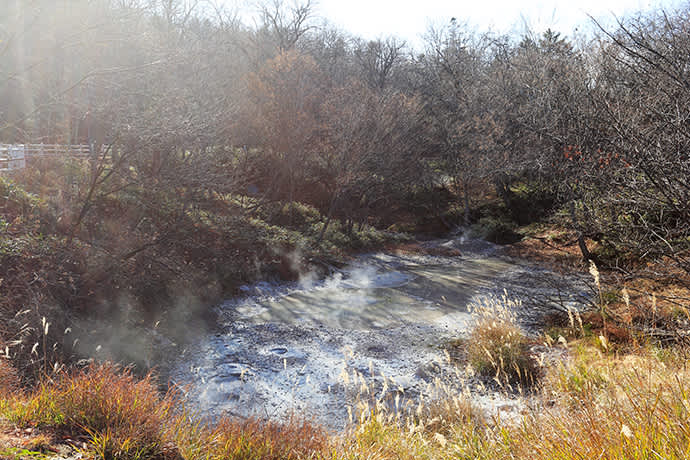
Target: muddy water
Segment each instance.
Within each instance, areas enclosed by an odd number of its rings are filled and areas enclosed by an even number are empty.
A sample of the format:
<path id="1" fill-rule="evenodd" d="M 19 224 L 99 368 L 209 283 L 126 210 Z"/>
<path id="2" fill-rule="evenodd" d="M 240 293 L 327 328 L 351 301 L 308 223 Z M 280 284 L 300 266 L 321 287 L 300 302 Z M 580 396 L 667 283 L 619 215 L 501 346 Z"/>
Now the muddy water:
<path id="1" fill-rule="evenodd" d="M 498 274 L 510 268 L 509 264 L 498 259 L 468 260 L 461 264 L 398 264 L 396 268 L 386 266 L 382 256 L 371 256 L 356 266 L 337 274 L 321 285 L 295 291 L 272 298 L 259 298 L 247 299 L 234 307 L 234 312 L 252 323 L 263 323 L 274 322 L 299 325 L 310 324 L 345 330 L 373 331 L 385 328 L 397 327 L 411 322 L 434 323 L 444 316 L 465 311 L 465 306 L 477 291 L 490 285 Z"/>
<path id="2" fill-rule="evenodd" d="M 409 400 L 423 396 L 437 376 L 455 374 L 442 348 L 448 341 L 466 334 L 470 317 L 466 307 L 477 298 L 519 285 L 542 293 L 549 289 L 533 287 L 535 268 L 501 257 L 497 248 L 484 244 L 449 240 L 432 244 L 461 248 L 462 256 L 452 257 L 375 254 L 360 257 L 352 266 L 322 281 L 287 284 L 262 283 L 244 288 L 248 295 L 244 298 L 229 300 L 219 307 L 220 326 L 216 333 L 200 339 L 198 346 L 184 352 L 173 376 L 177 383 L 189 385 L 189 397 L 203 413 L 213 416 L 225 413 L 243 417 L 254 416 L 279 420 L 294 415 L 314 420 L 332 429 L 342 429 L 348 422 L 348 410 L 361 395 L 363 385 L 369 386 L 376 399 L 384 399 L 384 391 L 400 393 Z M 562 298 L 564 289 L 559 287 L 558 297 Z M 566 286 L 572 291 L 582 287 Z M 544 273 L 539 273 L 537 279 L 544 279 Z M 571 295 L 574 305 L 579 301 Z"/>

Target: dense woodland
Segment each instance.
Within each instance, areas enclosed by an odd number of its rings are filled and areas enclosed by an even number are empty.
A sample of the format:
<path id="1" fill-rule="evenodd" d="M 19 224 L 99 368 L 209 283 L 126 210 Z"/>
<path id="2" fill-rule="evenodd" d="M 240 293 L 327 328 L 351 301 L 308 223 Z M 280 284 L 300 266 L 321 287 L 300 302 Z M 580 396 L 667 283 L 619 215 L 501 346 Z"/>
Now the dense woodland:
<path id="1" fill-rule="evenodd" d="M 340 31 L 319 19 L 309 2 L 268 1 L 258 6 L 256 23 L 243 23 L 233 11 L 185 0 L 37 0 L 1 2 L 0 11 L 0 143 L 91 144 L 95 155 L 90 161 L 35 160 L 25 171 L 0 179 L 0 311 L 7 320 L 0 328 L 10 354 L 29 356 L 46 317 L 56 324 L 53 351 L 74 343 L 61 335 L 71 315 L 94 311 L 132 322 L 160 321 L 162 299 L 182 307 L 164 311 L 163 320 L 178 319 L 246 282 L 270 275 L 292 278 L 307 264 L 327 266 L 340 254 L 379 246 L 404 232 L 434 233 L 473 226 L 498 240 L 510 236 L 513 228 L 553 216 L 577 238 L 582 256 L 626 276 L 644 269 L 688 285 L 690 258 L 690 10 L 654 11 L 619 19 L 613 28 L 600 27 L 594 36 L 572 37 L 549 31 L 509 37 L 475 30 L 454 19 L 427 32 L 424 49 L 412 49 L 396 37 L 367 41 Z"/>

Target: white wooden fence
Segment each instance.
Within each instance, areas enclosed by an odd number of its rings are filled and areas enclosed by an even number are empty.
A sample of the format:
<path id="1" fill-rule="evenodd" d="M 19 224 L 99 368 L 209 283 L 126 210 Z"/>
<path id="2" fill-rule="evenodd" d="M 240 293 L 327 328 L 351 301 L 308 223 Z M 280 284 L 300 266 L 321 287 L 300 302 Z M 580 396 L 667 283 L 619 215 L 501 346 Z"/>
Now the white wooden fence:
<path id="1" fill-rule="evenodd" d="M 25 145 L 10 145 L 0 144 L 0 171 L 4 171 L 22 169 L 26 167 L 25 154 Z"/>
<path id="2" fill-rule="evenodd" d="M 62 157 L 81 158 L 89 158 L 92 154 L 92 150 L 90 146 L 85 144 L 71 145 L 49 144 L 0 144 L 0 171 L 11 171 L 25 168 L 27 160 L 34 158 L 58 158 Z"/>

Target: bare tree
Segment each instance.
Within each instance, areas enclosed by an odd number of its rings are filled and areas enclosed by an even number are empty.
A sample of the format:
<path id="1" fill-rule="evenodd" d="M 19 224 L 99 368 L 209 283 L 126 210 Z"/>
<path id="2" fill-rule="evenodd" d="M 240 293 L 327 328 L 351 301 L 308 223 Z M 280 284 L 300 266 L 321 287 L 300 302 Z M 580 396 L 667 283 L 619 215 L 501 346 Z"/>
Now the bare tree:
<path id="1" fill-rule="evenodd" d="M 617 251 L 630 252 L 646 258 L 664 257 L 686 273 L 690 272 L 690 260 L 687 255 L 690 232 L 690 156 L 688 114 L 690 110 L 690 78 L 688 63 L 690 52 L 690 40 L 687 33 L 690 27 L 690 16 L 686 8 L 671 12 L 664 11 L 619 21 L 616 29 L 611 31 L 602 29 L 601 50 L 594 101 L 601 116 L 601 125 L 606 141 L 602 143 L 598 167 L 607 174 L 605 190 L 592 198 L 592 207 L 598 211 L 591 219 L 607 237 L 608 244 Z"/>
<path id="2" fill-rule="evenodd" d="M 495 147 L 491 142 L 495 127 L 492 122 L 492 96 L 490 92 L 496 90 L 489 80 L 489 53 L 492 43 L 489 36 L 476 35 L 464 29 L 454 21 L 442 30 L 431 30 L 427 36 L 427 52 L 420 60 L 422 74 L 419 78 L 419 90 L 423 95 L 427 115 L 434 129 L 433 139 L 441 162 L 440 181 L 449 180 L 464 209 L 464 225 L 469 226 L 470 220 L 471 196 L 478 182 L 490 174 L 491 153 Z"/>
<path id="3" fill-rule="evenodd" d="M 310 20 L 313 14 L 311 1 L 299 2 L 296 1 L 289 6 L 286 6 L 284 0 L 272 0 L 259 4 L 259 9 L 262 27 L 275 37 L 277 44 L 278 52 L 285 52 L 294 48 L 302 37 L 311 29 Z"/>
<path id="4" fill-rule="evenodd" d="M 361 74 L 366 82 L 373 88 L 382 91 L 388 83 L 392 73 L 403 58 L 403 53 L 406 47 L 406 43 L 395 38 L 388 38 L 384 40 L 380 39 L 371 41 L 356 40 L 354 46 L 354 56 L 361 70 Z"/>

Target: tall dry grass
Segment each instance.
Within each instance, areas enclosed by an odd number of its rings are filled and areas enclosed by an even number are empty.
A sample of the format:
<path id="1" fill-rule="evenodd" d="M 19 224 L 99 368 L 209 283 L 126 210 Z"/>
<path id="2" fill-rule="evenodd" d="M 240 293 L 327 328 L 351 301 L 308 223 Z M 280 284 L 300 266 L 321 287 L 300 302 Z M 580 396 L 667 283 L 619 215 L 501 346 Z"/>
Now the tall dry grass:
<path id="1" fill-rule="evenodd" d="M 433 410 L 426 410 L 413 422 L 404 423 L 381 416 L 367 417 L 347 436 L 338 451 L 338 458 L 359 459 L 499 459 L 524 460 L 539 459 L 568 460 L 597 458 L 606 459 L 690 459 L 690 370 L 687 365 L 687 349 L 681 345 L 663 348 L 651 345 L 621 348 L 626 353 L 620 354 L 608 344 L 605 333 L 589 333 L 578 314 L 573 313 L 570 319 L 572 343 L 550 341 L 554 346 L 565 347 L 568 354 L 565 359 L 540 371 L 541 376 L 534 391 L 526 398 L 520 415 L 508 418 L 482 416 L 468 392 L 449 394 L 433 402 Z M 503 298 L 495 298 L 475 307 L 476 320 L 468 346 L 475 353 L 474 364 L 491 369 L 487 374 L 506 383 L 510 378 L 508 363 L 519 363 L 528 356 L 515 353 L 527 342 L 516 326 L 514 312 L 518 305 Z M 521 376 L 516 371 L 512 378 Z"/>
<path id="2" fill-rule="evenodd" d="M 501 297 L 485 297 L 469 307 L 474 319 L 467 344 L 468 359 L 473 368 L 481 375 L 491 378 L 501 386 L 509 386 L 518 385 L 519 390 L 532 385 L 537 381 L 538 369 L 535 361 L 531 356 L 529 348 L 530 342 L 517 323 L 516 311 L 522 307 L 519 300 L 512 300 L 505 294 Z"/>
<path id="3" fill-rule="evenodd" d="M 261 422 L 256 420 L 240 420 L 225 418 L 218 419 L 214 424 L 206 425 L 196 422 L 192 419 L 178 418 L 169 431 L 170 438 L 182 458 L 190 460 L 226 459 L 259 460 L 295 460 L 311 458 L 324 458 L 328 442 L 328 438 L 325 431 L 311 424 L 301 421 L 282 423 Z"/>
<path id="4" fill-rule="evenodd" d="M 534 396 L 521 417 L 511 420 L 495 417 L 487 419 L 482 423 L 475 418 L 448 418 L 441 426 L 429 424 L 427 429 L 388 423 L 380 419 L 368 419 L 349 435 L 338 453 L 338 458 L 359 459 L 473 459 L 522 460 L 545 459 L 549 460 L 602 459 L 662 459 L 677 460 L 690 458 L 690 374 L 681 353 L 655 350 L 640 350 L 636 354 L 619 358 L 592 345 L 581 345 L 568 364 L 550 369 L 544 378 L 541 394 Z M 467 399 L 464 404 L 473 405 Z"/>
<path id="5" fill-rule="evenodd" d="M 20 392 L 8 387 L 6 394 L 0 394 L 0 417 L 20 427 L 34 427 L 43 432 L 85 440 L 84 455 L 101 459 L 199 459 L 294 460 L 323 456 L 328 439 L 324 431 L 308 423 L 296 421 L 285 424 L 223 418 L 213 423 L 208 423 L 188 412 L 175 389 L 160 395 L 155 379 L 150 375 L 142 379 L 134 376 L 129 370 L 108 363 L 91 366 L 87 369 L 45 377 L 32 392 Z M 0 372 L 6 369 L 0 363 Z"/>
<path id="6" fill-rule="evenodd" d="M 42 432 L 79 436 L 88 444 L 83 454 L 95 458 L 152 459 L 245 459 L 249 460 L 306 459 L 431 459 L 565 460 L 586 459 L 690 459 L 690 376 L 684 347 L 662 348 L 649 345 L 621 355 L 586 336 L 566 344 L 568 359 L 543 371 L 537 387 L 524 401 L 523 411 L 510 418 L 486 415 L 479 409 L 465 386 L 436 381 L 432 397 L 415 403 L 387 399 L 401 393 L 391 382 L 389 389 L 365 388 L 359 375 L 355 382 L 362 388 L 356 423 L 343 435 L 329 435 L 317 427 L 298 421 L 282 424 L 222 418 L 210 424 L 189 413 L 174 391 L 160 396 L 153 378 L 136 379 L 130 372 L 109 364 L 95 365 L 87 369 L 46 378 L 34 391 L 19 392 L 8 385 L 0 399 L 0 416 L 22 427 L 39 427 Z M 489 323 L 492 341 L 501 336 L 492 329 L 508 331 L 510 341 L 515 339 L 514 305 L 507 303 L 502 324 L 485 308 L 477 324 Z M 12 370 L 0 361 L 0 371 L 12 376 Z M 514 362 L 504 356 L 502 363 Z M 479 349 L 489 349 L 486 342 Z"/>
<path id="7" fill-rule="evenodd" d="M 521 425 L 509 433 L 507 446 L 517 458 L 525 458 L 529 455 L 547 459 L 554 458 L 574 459 L 579 458 L 633 459 L 642 458 L 682 459 L 690 457 L 690 406 L 689 402 L 690 378 L 684 360 L 679 357 L 663 357 L 647 350 L 621 358 L 601 353 L 597 348 L 589 347 L 567 365 L 551 371 L 542 403 L 551 403 L 550 408 L 538 407 L 524 418 Z"/>
<path id="8" fill-rule="evenodd" d="M 4 414 L 8 420 L 20 426 L 30 426 L 72 436 L 85 436 L 89 441 L 90 446 L 101 458 L 166 458 L 171 449 L 163 435 L 167 420 L 174 415 L 176 400 L 173 393 L 160 399 L 154 379 L 150 376 L 140 379 L 131 374 L 127 369 L 121 369 L 111 364 L 99 364 L 83 370 L 60 374 L 51 378 L 44 378 L 34 391 L 26 395 L 15 394 Z"/>

